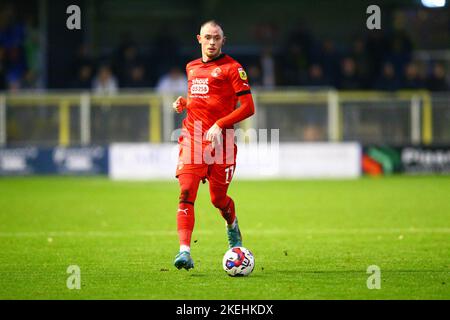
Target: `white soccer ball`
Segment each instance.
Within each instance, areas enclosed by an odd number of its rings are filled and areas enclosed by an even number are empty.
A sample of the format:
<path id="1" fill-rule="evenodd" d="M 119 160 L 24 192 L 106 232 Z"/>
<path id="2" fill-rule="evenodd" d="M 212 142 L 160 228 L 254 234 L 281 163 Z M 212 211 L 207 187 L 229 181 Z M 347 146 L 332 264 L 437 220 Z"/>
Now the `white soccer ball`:
<path id="1" fill-rule="evenodd" d="M 226 252 L 223 258 L 223 267 L 226 272 L 229 276 L 247 276 L 253 271 L 255 263 L 253 253 L 247 249 L 243 247 L 233 247 Z"/>

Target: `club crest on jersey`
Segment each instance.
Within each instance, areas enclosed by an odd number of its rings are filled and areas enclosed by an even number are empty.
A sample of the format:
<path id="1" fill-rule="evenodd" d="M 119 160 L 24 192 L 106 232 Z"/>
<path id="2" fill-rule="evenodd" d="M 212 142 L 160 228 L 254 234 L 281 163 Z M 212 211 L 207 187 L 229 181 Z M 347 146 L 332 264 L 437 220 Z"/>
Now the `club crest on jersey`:
<path id="1" fill-rule="evenodd" d="M 238 71 L 241 79 L 245 81 L 246 79 L 247 81 L 247 75 L 243 68 L 238 68 Z"/>
<path id="2" fill-rule="evenodd" d="M 192 80 L 192 85 L 190 89 L 191 94 L 207 94 L 209 91 L 208 78 L 196 78 Z"/>
<path id="3" fill-rule="evenodd" d="M 213 77 L 217 77 L 221 74 L 222 70 L 221 71 L 220 67 L 218 67 L 214 69 L 211 73 L 211 74 Z"/>

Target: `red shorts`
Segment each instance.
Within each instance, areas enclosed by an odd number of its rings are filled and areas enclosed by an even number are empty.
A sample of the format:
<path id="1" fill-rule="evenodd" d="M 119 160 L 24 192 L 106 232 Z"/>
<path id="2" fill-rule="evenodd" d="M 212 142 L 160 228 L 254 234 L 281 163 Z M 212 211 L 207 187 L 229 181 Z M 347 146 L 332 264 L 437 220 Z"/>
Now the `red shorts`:
<path id="1" fill-rule="evenodd" d="M 224 155 L 221 161 L 211 163 L 211 161 L 203 159 L 203 156 L 197 156 L 197 160 L 201 158 L 201 161 L 194 161 L 195 154 L 190 146 L 185 142 L 179 139 L 179 156 L 176 171 L 176 177 L 182 174 L 187 173 L 194 174 L 200 177 L 202 180 L 207 179 L 215 184 L 219 184 L 228 185 L 231 181 L 234 174 L 236 164 L 237 148 L 236 144 L 233 143 L 231 154 L 231 156 L 224 151 L 223 152 Z M 203 154 L 205 151 L 205 147 L 200 148 Z M 225 145 L 223 149 L 226 149 Z M 214 157 L 214 152 L 212 154 Z"/>

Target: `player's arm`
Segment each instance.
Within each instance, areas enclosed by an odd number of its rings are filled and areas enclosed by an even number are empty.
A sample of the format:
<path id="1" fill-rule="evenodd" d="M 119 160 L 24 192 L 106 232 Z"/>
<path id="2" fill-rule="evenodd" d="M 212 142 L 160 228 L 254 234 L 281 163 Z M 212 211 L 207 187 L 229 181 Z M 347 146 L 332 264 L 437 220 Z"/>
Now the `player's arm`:
<path id="1" fill-rule="evenodd" d="M 231 127 L 235 124 L 249 117 L 254 114 L 255 108 L 252 97 L 250 87 L 248 80 L 247 75 L 242 66 L 235 62 L 228 71 L 228 78 L 240 103 L 240 107 L 234 110 L 231 113 L 216 121 L 216 125 L 222 128 L 226 128 Z"/>
<path id="2" fill-rule="evenodd" d="M 238 97 L 241 106 L 226 116 L 216 121 L 216 122 L 208 131 L 206 137 L 207 140 L 212 142 L 216 140 L 220 141 L 219 137 L 221 134 L 223 128 L 231 127 L 235 124 L 249 117 L 255 113 L 255 108 L 250 89 L 246 73 L 240 65 L 236 65 L 231 68 L 229 75 L 230 80 L 235 92 Z"/>
<path id="3" fill-rule="evenodd" d="M 255 113 L 255 109 L 254 104 L 251 93 L 249 92 L 239 96 L 240 107 L 236 109 L 228 115 L 218 120 L 216 123 L 220 128 L 225 128 L 230 127 L 239 122 L 251 116 Z"/>
<path id="4" fill-rule="evenodd" d="M 239 97 L 240 107 L 236 109 L 228 115 L 218 120 L 208 131 L 206 136 L 206 140 L 213 142 L 217 140 L 220 141 L 219 137 L 222 133 L 222 128 L 230 127 L 235 124 L 249 117 L 254 114 L 255 110 L 252 95 L 249 93 Z"/>

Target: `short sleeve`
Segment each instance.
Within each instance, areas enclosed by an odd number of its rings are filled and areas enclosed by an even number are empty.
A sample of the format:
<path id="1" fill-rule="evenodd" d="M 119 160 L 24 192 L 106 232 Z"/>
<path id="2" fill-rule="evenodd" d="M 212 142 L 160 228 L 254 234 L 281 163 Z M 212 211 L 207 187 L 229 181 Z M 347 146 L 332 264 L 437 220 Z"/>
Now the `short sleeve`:
<path id="1" fill-rule="evenodd" d="M 248 77 L 243 67 L 239 64 L 234 64 L 230 67 L 229 71 L 229 75 L 232 85 L 233 88 L 237 96 L 241 96 L 242 95 L 251 93 L 250 88 L 248 81 Z"/>

